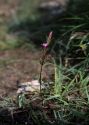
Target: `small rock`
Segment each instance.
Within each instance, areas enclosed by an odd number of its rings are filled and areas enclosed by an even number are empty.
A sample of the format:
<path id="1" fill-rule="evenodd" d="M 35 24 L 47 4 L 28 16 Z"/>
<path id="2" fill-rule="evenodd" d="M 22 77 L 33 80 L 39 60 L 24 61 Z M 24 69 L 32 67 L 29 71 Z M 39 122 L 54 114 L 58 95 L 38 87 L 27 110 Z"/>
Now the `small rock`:
<path id="1" fill-rule="evenodd" d="M 31 80 L 33 81 L 23 83 L 19 83 L 18 86 L 17 94 L 27 92 L 39 92 L 40 90 L 40 84 L 39 80 Z M 48 86 L 44 84 L 47 84 L 42 82 L 41 88 L 44 89 Z"/>

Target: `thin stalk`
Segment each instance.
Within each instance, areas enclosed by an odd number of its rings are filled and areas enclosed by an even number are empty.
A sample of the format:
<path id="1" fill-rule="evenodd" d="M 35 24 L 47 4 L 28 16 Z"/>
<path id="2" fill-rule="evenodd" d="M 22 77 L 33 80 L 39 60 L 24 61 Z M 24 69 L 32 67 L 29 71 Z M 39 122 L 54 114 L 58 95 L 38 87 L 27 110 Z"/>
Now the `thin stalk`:
<path id="1" fill-rule="evenodd" d="M 42 80 L 42 76 L 43 64 L 41 64 L 40 72 L 39 77 L 40 88 L 40 92 L 41 94 L 41 90 Z"/>
<path id="2" fill-rule="evenodd" d="M 40 89 L 40 94 L 41 92 L 42 80 L 42 75 L 43 67 L 45 60 L 46 56 L 46 52 L 44 48 L 43 54 L 41 59 L 41 63 L 39 64 L 41 64 L 39 77 Z"/>

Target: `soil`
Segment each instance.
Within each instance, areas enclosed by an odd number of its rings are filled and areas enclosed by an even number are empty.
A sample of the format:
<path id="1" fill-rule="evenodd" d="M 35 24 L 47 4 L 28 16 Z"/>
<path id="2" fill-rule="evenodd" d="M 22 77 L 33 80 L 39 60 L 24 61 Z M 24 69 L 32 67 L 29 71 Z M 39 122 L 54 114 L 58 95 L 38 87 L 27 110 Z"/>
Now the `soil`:
<path id="1" fill-rule="evenodd" d="M 17 90 L 17 81 L 22 82 L 28 82 L 32 80 L 38 79 L 39 78 L 40 68 L 40 59 L 42 55 L 42 51 L 41 51 L 38 49 L 34 50 L 30 49 L 30 50 L 22 48 L 18 48 L 18 49 L 4 51 L 0 51 L 0 96 L 10 96 L 14 95 Z M 54 68 L 51 67 L 53 66 L 49 63 L 47 63 L 46 66 L 44 66 L 42 74 L 42 79 L 45 80 L 49 80 L 47 81 L 51 80 L 51 76 L 52 78 Z"/>
<path id="2" fill-rule="evenodd" d="M 35 51 L 32 51 L 20 48 L 20 49 L 11 50 L 5 51 L 1 51 L 0 54 L 0 96 L 5 96 L 15 94 L 13 93 L 17 90 L 16 81 L 19 80 L 21 82 L 27 82 L 31 80 L 32 79 L 36 79 L 38 76 L 40 66 L 39 59 L 39 52 Z"/>

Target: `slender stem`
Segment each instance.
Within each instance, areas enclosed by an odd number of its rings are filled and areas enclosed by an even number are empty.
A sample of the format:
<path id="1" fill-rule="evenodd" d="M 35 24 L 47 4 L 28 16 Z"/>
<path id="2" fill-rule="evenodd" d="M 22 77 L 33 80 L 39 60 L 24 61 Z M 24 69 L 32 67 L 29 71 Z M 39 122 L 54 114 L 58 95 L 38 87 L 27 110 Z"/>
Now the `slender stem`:
<path id="1" fill-rule="evenodd" d="M 40 71 L 39 78 L 40 88 L 40 92 L 41 94 L 41 90 L 42 80 L 42 72 L 45 59 L 46 55 L 45 57 L 45 50 L 44 50 L 41 63 Z"/>
<path id="2" fill-rule="evenodd" d="M 41 90 L 42 80 L 42 76 L 43 64 L 41 64 L 40 73 L 39 79 L 40 85 L 40 92 L 41 94 Z"/>

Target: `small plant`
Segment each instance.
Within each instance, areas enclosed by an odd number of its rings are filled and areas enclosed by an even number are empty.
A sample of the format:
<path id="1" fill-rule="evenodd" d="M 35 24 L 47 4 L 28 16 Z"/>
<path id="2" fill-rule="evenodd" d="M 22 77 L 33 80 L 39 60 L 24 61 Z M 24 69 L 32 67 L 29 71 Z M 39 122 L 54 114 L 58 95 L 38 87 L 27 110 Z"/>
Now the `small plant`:
<path id="1" fill-rule="evenodd" d="M 40 93 L 41 91 L 41 86 L 42 82 L 41 84 L 42 80 L 42 77 L 41 76 L 43 68 L 43 66 L 45 62 L 45 60 L 50 52 L 52 48 L 50 47 L 52 40 L 52 34 L 54 33 L 50 32 L 48 37 L 46 43 L 44 43 L 42 44 L 43 48 L 43 54 L 41 58 L 40 65 L 41 63 L 40 74 L 39 78 L 40 86 Z"/>
<path id="2" fill-rule="evenodd" d="M 25 95 L 24 93 L 20 93 L 17 98 L 17 100 L 19 108 L 24 108 L 26 104 L 26 100 Z"/>

